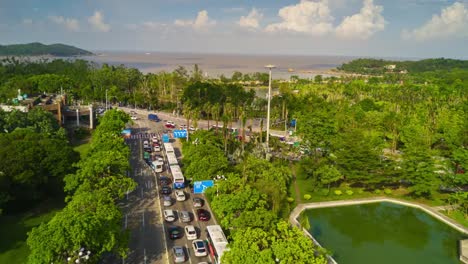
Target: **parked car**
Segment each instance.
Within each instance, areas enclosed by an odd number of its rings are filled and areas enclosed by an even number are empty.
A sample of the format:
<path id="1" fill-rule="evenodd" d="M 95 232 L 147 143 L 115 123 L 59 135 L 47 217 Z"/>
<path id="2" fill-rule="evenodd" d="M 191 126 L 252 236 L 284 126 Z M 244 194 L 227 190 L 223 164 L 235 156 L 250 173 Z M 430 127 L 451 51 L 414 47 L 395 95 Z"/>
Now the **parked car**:
<path id="1" fill-rule="evenodd" d="M 195 240 L 192 242 L 193 250 L 195 254 L 195 256 L 199 257 L 203 257 L 208 255 L 207 249 L 205 244 L 203 240 L 199 239 L 197 240 Z"/>
<path id="2" fill-rule="evenodd" d="M 174 222 L 176 219 L 176 217 L 173 210 L 169 209 L 167 209 L 163 211 L 164 219 L 168 222 Z"/>
<path id="3" fill-rule="evenodd" d="M 137 120 L 140 119 L 136 116 L 131 116 L 131 120 Z"/>
<path id="4" fill-rule="evenodd" d="M 198 238 L 196 230 L 194 226 L 192 225 L 188 225 L 183 229 L 185 229 L 185 233 L 187 240 L 194 240 Z"/>
<path id="5" fill-rule="evenodd" d="M 174 262 L 177 263 L 181 263 L 185 262 L 186 258 L 185 252 L 183 247 L 181 246 L 174 246 L 172 250 L 174 258 Z"/>
<path id="6" fill-rule="evenodd" d="M 201 209 L 197 209 L 197 214 L 199 221 L 208 221 L 210 217 L 209 212 L 207 210 Z"/>
<path id="7" fill-rule="evenodd" d="M 204 203 L 204 200 L 200 198 L 193 198 L 193 207 L 198 208 L 203 207 Z"/>
<path id="8" fill-rule="evenodd" d="M 183 190 L 176 190 L 175 192 L 176 200 L 178 201 L 182 201 L 182 202 L 186 200 L 186 198 L 185 194 Z"/>
<path id="9" fill-rule="evenodd" d="M 172 205 L 172 198 L 170 196 L 166 195 L 164 196 L 163 197 L 163 206 L 166 206 L 167 207 Z"/>
<path id="10" fill-rule="evenodd" d="M 155 152 L 160 152 L 161 151 L 161 147 L 158 145 L 154 145 L 153 148 Z"/>
<path id="11" fill-rule="evenodd" d="M 169 195 L 171 192 L 171 187 L 167 186 L 162 186 L 161 191 L 162 194 L 165 195 Z"/>
<path id="12" fill-rule="evenodd" d="M 191 221 L 191 217 L 189 212 L 187 211 L 180 211 L 179 213 L 179 217 L 181 221 L 181 222 L 186 223 Z"/>
<path id="13" fill-rule="evenodd" d="M 183 232 L 178 228 L 180 227 L 174 226 L 173 226 L 168 229 L 169 234 L 169 238 L 172 239 L 177 239 L 182 238 L 183 234 Z"/>

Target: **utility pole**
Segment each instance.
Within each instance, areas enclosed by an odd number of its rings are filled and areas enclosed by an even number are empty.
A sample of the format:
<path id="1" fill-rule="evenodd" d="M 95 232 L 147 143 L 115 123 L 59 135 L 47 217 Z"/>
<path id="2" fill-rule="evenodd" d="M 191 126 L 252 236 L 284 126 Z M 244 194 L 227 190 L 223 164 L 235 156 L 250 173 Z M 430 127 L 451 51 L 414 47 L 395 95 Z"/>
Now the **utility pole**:
<path id="1" fill-rule="evenodd" d="M 269 137 L 270 121 L 270 117 L 271 91 L 272 73 L 272 69 L 277 67 L 274 65 L 266 65 L 265 68 L 269 69 L 269 80 L 268 93 L 267 120 L 267 126 L 266 141 L 266 145 L 268 149 L 269 147 Z"/>

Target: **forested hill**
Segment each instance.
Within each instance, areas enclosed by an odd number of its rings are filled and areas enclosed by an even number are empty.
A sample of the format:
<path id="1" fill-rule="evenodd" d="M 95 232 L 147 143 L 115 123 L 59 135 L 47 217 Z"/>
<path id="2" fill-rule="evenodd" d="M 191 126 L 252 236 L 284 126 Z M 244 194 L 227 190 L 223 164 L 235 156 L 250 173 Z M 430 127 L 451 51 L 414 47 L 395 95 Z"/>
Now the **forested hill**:
<path id="1" fill-rule="evenodd" d="M 441 58 L 434 59 L 427 59 L 416 61 L 396 61 L 377 59 L 357 59 L 344 64 L 337 69 L 347 72 L 363 74 L 382 74 L 390 72 L 398 72 L 419 73 L 433 71 L 449 71 L 455 69 L 461 69 L 468 70 L 468 60 L 460 60 Z"/>
<path id="2" fill-rule="evenodd" d="M 0 56 L 37 56 L 41 55 L 64 56 L 91 55 L 94 54 L 88 51 L 71 46 L 62 44 L 56 44 L 46 45 L 41 43 L 35 42 L 36 43 L 22 44 L 4 45 L 0 45 Z"/>

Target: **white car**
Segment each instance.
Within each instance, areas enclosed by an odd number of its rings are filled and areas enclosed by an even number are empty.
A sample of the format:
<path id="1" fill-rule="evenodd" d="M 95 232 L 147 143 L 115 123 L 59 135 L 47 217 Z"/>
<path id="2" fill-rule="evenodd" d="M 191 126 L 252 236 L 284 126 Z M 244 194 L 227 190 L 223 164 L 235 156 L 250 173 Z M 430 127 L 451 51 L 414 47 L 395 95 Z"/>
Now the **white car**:
<path id="1" fill-rule="evenodd" d="M 172 198 L 169 196 L 163 196 L 163 205 L 167 207 L 172 205 Z"/>
<path id="2" fill-rule="evenodd" d="M 176 199 L 177 201 L 181 201 L 182 202 L 186 200 L 186 197 L 184 191 L 180 190 L 176 190 L 175 193 Z"/>
<path id="3" fill-rule="evenodd" d="M 193 250 L 195 254 L 195 256 L 199 257 L 203 257 L 208 255 L 207 249 L 205 244 L 203 240 L 197 239 L 199 240 L 195 240 L 192 242 Z"/>
<path id="4" fill-rule="evenodd" d="M 168 222 L 173 222 L 177 219 L 176 218 L 174 211 L 169 209 L 167 209 L 163 211 L 164 219 Z"/>
<path id="5" fill-rule="evenodd" d="M 160 146 L 159 145 L 155 145 L 157 146 L 154 146 L 154 151 L 156 152 L 160 152 L 161 150 Z"/>
<path id="6" fill-rule="evenodd" d="M 137 120 L 140 119 L 136 116 L 131 116 L 131 120 Z"/>
<path id="7" fill-rule="evenodd" d="M 196 230 L 194 226 L 192 225 L 188 225 L 183 229 L 185 229 L 185 233 L 187 240 L 194 240 L 198 238 Z"/>

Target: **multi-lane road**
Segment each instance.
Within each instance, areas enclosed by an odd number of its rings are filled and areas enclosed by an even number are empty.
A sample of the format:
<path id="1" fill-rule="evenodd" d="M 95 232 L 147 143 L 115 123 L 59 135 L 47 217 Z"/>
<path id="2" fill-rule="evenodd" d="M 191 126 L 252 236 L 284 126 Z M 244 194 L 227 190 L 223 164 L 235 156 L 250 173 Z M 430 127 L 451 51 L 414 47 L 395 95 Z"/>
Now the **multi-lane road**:
<path id="1" fill-rule="evenodd" d="M 192 193 L 188 187 L 184 189 L 187 198 L 185 202 L 176 201 L 174 194 L 172 192 L 173 205 L 169 207 L 163 207 L 160 191 L 161 187 L 158 180 L 160 176 L 171 176 L 166 166 L 162 174 L 153 172 L 143 159 L 143 140 L 150 140 L 150 135 L 160 135 L 165 128 L 163 122 L 152 122 L 147 120 L 146 116 L 136 114 L 140 118 L 134 121 L 132 129 L 132 137 L 126 140 L 131 150 L 131 170 L 128 174 L 137 182 L 138 187 L 128 194 L 123 204 L 124 214 L 123 228 L 127 228 L 130 232 L 129 255 L 122 263 L 175 263 L 172 251 L 173 246 L 184 246 L 187 257 L 186 263 L 194 264 L 202 262 L 213 263 L 211 256 L 203 257 L 195 257 L 191 242 L 185 236 L 176 240 L 169 239 L 168 228 L 177 225 L 182 232 L 185 225 L 194 225 L 198 232 L 199 239 L 206 240 L 206 226 L 216 224 L 211 216 L 208 222 L 199 222 L 192 200 L 195 196 L 204 199 L 201 195 Z M 178 212 L 183 210 L 191 213 L 192 222 L 183 224 L 178 217 L 174 223 L 166 223 L 161 212 L 165 209 L 171 209 Z M 180 142 L 173 142 L 176 154 L 180 159 Z M 203 208 L 210 211 L 206 202 Z"/>

